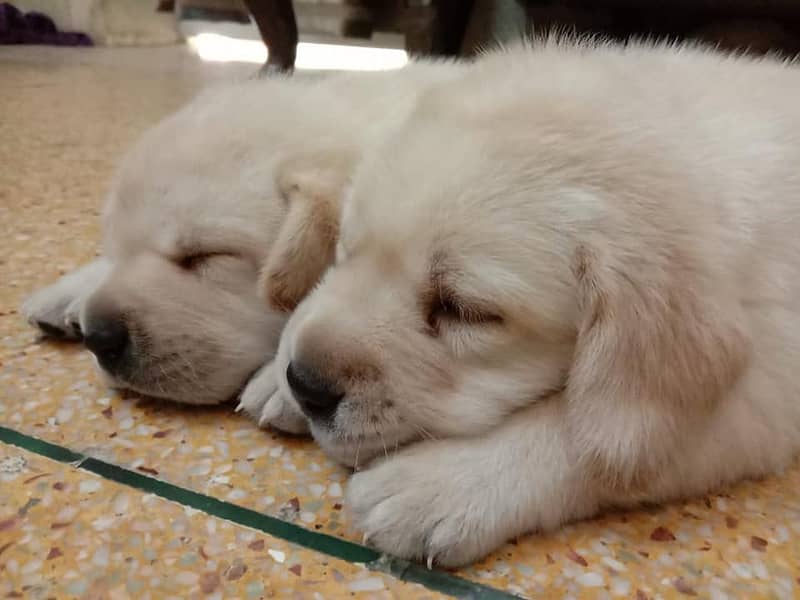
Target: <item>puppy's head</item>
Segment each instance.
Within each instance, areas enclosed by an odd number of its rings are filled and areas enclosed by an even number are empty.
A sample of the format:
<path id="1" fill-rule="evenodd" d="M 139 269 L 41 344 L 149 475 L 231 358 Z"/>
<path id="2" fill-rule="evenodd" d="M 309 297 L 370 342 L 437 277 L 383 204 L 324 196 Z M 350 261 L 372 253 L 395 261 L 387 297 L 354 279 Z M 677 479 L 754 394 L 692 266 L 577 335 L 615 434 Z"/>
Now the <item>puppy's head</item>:
<path id="1" fill-rule="evenodd" d="M 222 402 L 236 394 L 250 374 L 272 357 L 288 311 L 324 268 L 327 241 L 336 231 L 327 207 L 335 204 L 304 174 L 320 161 L 322 171 L 349 166 L 345 153 L 325 162 L 326 151 L 312 150 L 321 133 L 298 114 L 299 85 L 278 79 L 219 89 L 203 96 L 147 133 L 124 161 L 111 192 L 104 219 L 104 253 L 112 264 L 111 273 L 86 302 L 80 319 L 87 346 L 95 353 L 100 367 L 114 385 L 158 397 L 198 404 Z M 265 306 L 258 277 L 262 271 L 276 290 L 270 296 L 272 307 Z M 292 274 L 299 276 L 296 284 L 289 280 Z"/>
<path id="2" fill-rule="evenodd" d="M 496 167 L 488 171 L 483 149 L 466 144 L 442 149 L 441 129 L 409 128 L 386 149 L 361 165 L 343 211 L 337 263 L 291 317 L 286 336 L 291 361 L 285 376 L 297 400 L 311 420 L 314 436 L 332 454 L 348 464 L 360 461 L 413 439 L 475 433 L 494 425 L 517 407 L 563 388 L 574 349 L 577 302 L 564 241 L 553 240 L 544 224 L 530 235 L 520 235 L 514 205 L 522 200 L 519 194 L 501 203 L 500 196 L 512 189 L 512 182 L 501 184 Z"/>
<path id="3" fill-rule="evenodd" d="M 483 114 L 463 119 L 437 111 L 435 116 L 418 115 L 392 144 L 361 165 L 344 208 L 336 264 L 293 315 L 287 329 L 290 360 L 286 379 L 312 423 L 312 432 L 325 449 L 345 463 L 361 462 L 414 439 L 476 434 L 495 426 L 522 406 L 548 398 L 556 392 L 570 404 L 577 450 L 589 461 L 620 466 L 630 479 L 641 460 L 663 460 L 662 448 L 674 442 L 686 407 L 707 408 L 731 381 L 741 363 L 741 335 L 713 265 L 726 263 L 718 248 L 704 247 L 710 217 L 690 202 L 692 184 L 679 176 L 684 164 L 669 157 L 653 160 L 643 148 L 598 147 L 569 129 L 572 118 L 559 125 L 552 115 L 564 106 L 547 104 L 522 113 Z M 662 209 L 676 198 L 687 198 L 674 211 Z M 642 150 L 642 161 L 630 159 Z"/>

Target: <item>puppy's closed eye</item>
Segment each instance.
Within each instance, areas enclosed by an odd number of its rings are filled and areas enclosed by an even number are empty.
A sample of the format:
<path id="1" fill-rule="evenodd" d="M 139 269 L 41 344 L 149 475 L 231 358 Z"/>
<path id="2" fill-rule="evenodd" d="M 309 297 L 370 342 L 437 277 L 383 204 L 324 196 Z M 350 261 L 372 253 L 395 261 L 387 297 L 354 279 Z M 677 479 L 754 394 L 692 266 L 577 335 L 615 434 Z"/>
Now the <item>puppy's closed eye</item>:
<path id="1" fill-rule="evenodd" d="M 225 252 L 190 252 L 176 258 L 174 262 L 182 269 L 188 271 L 196 271 L 204 266 L 213 259 L 223 257 L 228 257 L 235 256 L 231 253 Z"/>
<path id="2" fill-rule="evenodd" d="M 503 318 L 500 314 L 477 302 L 464 300 L 458 297 L 450 290 L 441 290 L 429 302 L 426 321 L 433 335 L 438 335 L 443 325 L 453 325 L 457 324 L 470 326 L 494 324 L 502 324 Z"/>

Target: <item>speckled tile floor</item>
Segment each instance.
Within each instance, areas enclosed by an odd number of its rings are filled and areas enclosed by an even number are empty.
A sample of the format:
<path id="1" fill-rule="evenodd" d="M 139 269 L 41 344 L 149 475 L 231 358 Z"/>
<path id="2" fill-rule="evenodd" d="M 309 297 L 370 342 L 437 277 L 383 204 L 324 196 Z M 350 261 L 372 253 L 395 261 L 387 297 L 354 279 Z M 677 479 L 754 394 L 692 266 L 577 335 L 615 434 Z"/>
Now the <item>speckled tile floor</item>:
<path id="1" fill-rule="evenodd" d="M 41 48 L 0 48 L 0 347 L 0 425 L 121 467 L 141 482 L 159 480 L 248 509 L 300 526 L 321 541 L 323 534 L 354 541 L 358 535 L 348 527 L 341 500 L 347 473 L 328 461 L 311 442 L 265 434 L 227 408 L 189 409 L 118 397 L 95 377 L 89 356 L 78 347 L 40 342 L 15 311 L 26 293 L 95 255 L 99 238 L 97 218 L 108 178 L 120 154 L 145 127 L 187 99 L 209 78 L 246 76 L 253 67 L 238 65 L 203 65 L 178 48 L 139 50 L 60 50 Z M 0 593 L 9 597 L 56 598 L 190 597 L 206 593 L 226 598 L 375 596 L 436 597 L 435 593 L 366 567 L 312 551 L 303 541 L 281 539 L 185 506 L 11 446 L 0 446 Z M 552 536 L 529 536 L 512 543 L 476 566 L 440 577 L 438 589 L 456 593 L 465 579 L 527 597 L 634 598 L 706 597 L 715 598 L 791 598 L 800 595 L 800 471 L 797 467 L 778 479 L 739 485 L 724 494 L 658 509 L 616 514 L 570 527 Z M 237 564 L 248 566 L 239 579 L 229 579 Z M 276 561 L 268 549 L 284 554 L 285 562 Z M 145 525 L 159 533 L 146 538 Z M 489 594 L 486 587 L 471 592 Z"/>
<path id="2" fill-rule="evenodd" d="M 402 583 L 388 575 L 376 573 L 363 566 L 330 558 L 204 513 L 119 484 L 6 444 L 0 444 L 0 480 L 4 489 L 0 497 L 0 555 L 4 575 L 0 580 L 0 594 L 7 598 L 175 598 L 308 598 L 343 597 L 358 593 L 377 598 L 408 597 L 422 599 L 437 596 L 420 586 Z"/>

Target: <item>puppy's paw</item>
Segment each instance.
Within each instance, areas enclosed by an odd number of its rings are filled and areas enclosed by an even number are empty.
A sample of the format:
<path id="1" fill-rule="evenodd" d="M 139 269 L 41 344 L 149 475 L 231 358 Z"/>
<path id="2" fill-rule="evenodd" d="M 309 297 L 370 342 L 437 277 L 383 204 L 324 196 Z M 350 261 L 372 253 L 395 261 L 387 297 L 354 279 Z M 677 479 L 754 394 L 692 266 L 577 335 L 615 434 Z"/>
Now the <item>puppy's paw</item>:
<path id="1" fill-rule="evenodd" d="M 38 291 L 29 297 L 22 305 L 21 311 L 30 324 L 40 329 L 46 336 L 68 340 L 80 340 L 82 336 L 79 318 L 85 302 L 102 283 L 110 271 L 112 263 L 101 257 L 60 278 L 53 284 Z"/>
<path id="2" fill-rule="evenodd" d="M 45 336 L 57 339 L 70 340 L 81 340 L 82 334 L 78 319 L 82 299 L 75 295 L 74 290 L 57 282 L 57 283 L 39 290 L 28 298 L 21 307 L 22 314 L 31 325 L 38 328 Z"/>
<path id="3" fill-rule="evenodd" d="M 271 427 L 287 433 L 304 434 L 309 432 L 309 426 L 306 418 L 293 402 L 279 387 L 276 369 L 276 363 L 272 361 L 257 372 L 247 385 L 241 396 L 240 403 L 236 410 L 244 412 L 262 428 Z"/>
<path id="4" fill-rule="evenodd" d="M 297 435 L 310 433 L 308 420 L 296 405 L 292 399 L 287 397 L 280 389 L 272 395 L 263 408 L 258 422 L 259 426 L 263 428 L 270 427 L 286 433 L 297 434 Z"/>
<path id="5" fill-rule="evenodd" d="M 461 566 L 477 560 L 500 545 L 505 539 L 494 527 L 495 523 L 492 513 L 492 492 L 474 476 L 469 460 L 460 461 L 458 448 L 449 448 L 441 442 L 419 446 L 353 476 L 348 486 L 347 499 L 349 509 L 356 526 L 363 532 L 365 541 L 385 553 L 407 559 L 423 561 L 430 567 L 435 563 L 448 567 Z"/>
<path id="6" fill-rule="evenodd" d="M 249 380 L 240 397 L 240 401 L 235 412 L 244 412 L 248 417 L 257 422 L 259 421 L 263 409 L 270 397 L 277 391 L 278 384 L 275 375 L 275 362 L 271 361 L 265 365 Z"/>

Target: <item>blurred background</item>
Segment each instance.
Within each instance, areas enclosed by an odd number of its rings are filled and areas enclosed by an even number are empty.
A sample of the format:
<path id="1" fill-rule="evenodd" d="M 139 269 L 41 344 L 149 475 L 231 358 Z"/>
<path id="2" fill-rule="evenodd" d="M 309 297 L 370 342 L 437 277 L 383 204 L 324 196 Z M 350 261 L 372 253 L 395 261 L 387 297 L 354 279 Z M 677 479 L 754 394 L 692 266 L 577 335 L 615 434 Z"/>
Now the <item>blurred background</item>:
<path id="1" fill-rule="evenodd" d="M 774 52 L 789 56 L 800 53 L 800 3 L 796 0 L 301 0 L 51 0 L 16 0 L 0 5 L 0 43 L 81 46 L 147 47 L 185 44 L 204 61 L 252 63 L 267 71 L 288 71 L 294 69 L 389 69 L 403 66 L 410 55 L 467 56 L 499 42 L 508 42 L 522 35 L 554 29 L 601 34 L 618 39 L 637 37 L 696 39 L 725 48 L 757 53 Z"/>

